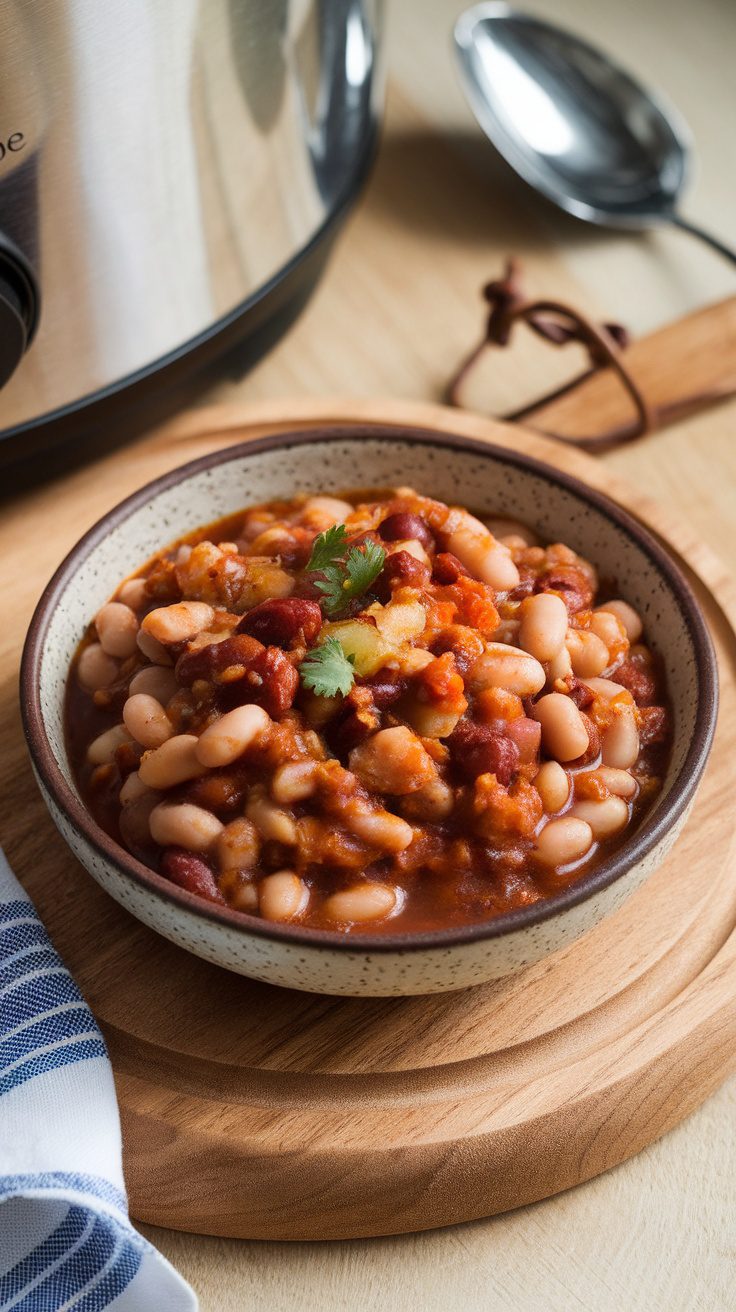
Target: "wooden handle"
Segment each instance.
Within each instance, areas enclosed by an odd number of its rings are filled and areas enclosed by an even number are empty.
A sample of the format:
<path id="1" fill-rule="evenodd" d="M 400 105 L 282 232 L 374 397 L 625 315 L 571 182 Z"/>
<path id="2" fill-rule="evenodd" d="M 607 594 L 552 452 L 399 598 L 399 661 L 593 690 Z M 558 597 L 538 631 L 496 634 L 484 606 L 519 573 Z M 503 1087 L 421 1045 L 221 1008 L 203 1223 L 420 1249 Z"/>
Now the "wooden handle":
<path id="1" fill-rule="evenodd" d="M 736 392 L 736 297 L 731 297 L 687 316 L 632 343 L 625 352 L 626 362 L 649 403 L 662 413 L 663 423 L 674 421 L 667 413 L 674 408 L 685 407 L 680 413 L 690 413 Z M 609 368 L 588 378 L 571 392 L 538 408 L 524 421 L 527 426 L 571 439 L 579 439 L 626 424 L 632 417 L 631 401 Z"/>

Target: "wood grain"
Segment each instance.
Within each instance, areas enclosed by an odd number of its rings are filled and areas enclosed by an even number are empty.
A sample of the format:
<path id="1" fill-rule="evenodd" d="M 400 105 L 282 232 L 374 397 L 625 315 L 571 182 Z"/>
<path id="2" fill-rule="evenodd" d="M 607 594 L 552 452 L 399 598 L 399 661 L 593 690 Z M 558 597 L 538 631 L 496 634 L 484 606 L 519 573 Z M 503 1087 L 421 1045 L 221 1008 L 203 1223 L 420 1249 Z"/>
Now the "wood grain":
<path id="1" fill-rule="evenodd" d="M 713 405 L 736 394 L 736 297 L 730 297 L 722 302 L 705 307 L 631 343 L 625 352 L 626 366 L 654 411 L 671 406 L 696 412 L 708 404 Z M 528 422 L 536 429 L 575 439 L 614 429 L 629 422 L 633 416 L 632 402 L 609 368 L 593 374 L 572 393 L 536 410 Z"/>
<path id="2" fill-rule="evenodd" d="M 735 615 L 732 584 L 706 547 L 667 525 L 629 489 L 618 494 L 670 544 L 699 582 L 719 647 L 724 705 L 714 757 L 691 819 L 672 856 L 639 894 L 579 943 L 507 981 L 446 997 L 399 1000 L 340 1000 L 288 993 L 236 977 L 191 957 L 132 920 L 91 883 L 49 829 L 39 800 L 30 799 L 34 830 L 45 837 L 44 853 L 29 867 L 25 841 L 21 863 L 38 908 L 103 1026 L 116 1074 L 124 1134 L 126 1174 L 134 1217 L 170 1227 L 260 1238 L 329 1238 L 415 1230 L 503 1211 L 580 1183 L 639 1150 L 697 1106 L 732 1066 L 736 1039 L 736 893 L 730 873 L 734 827 L 714 825 L 734 784 L 728 733 L 736 709 L 735 642 L 724 607 Z M 459 431 L 520 447 L 611 489 L 601 467 L 573 450 L 513 428 L 432 406 L 334 403 L 320 406 L 220 407 L 181 418 L 141 448 L 136 481 L 170 462 L 267 430 L 355 418 Z M 703 825 L 716 832 L 704 853 Z"/>

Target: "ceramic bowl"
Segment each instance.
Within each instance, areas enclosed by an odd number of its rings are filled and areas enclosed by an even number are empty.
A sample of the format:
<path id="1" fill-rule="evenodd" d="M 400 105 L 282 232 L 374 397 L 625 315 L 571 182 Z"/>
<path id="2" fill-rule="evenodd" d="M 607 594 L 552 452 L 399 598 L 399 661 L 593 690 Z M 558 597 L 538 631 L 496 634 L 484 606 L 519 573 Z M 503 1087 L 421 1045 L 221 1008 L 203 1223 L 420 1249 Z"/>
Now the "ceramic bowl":
<path id="1" fill-rule="evenodd" d="M 83 537 L 58 569 L 39 602 L 28 635 L 22 663 L 22 700 L 26 733 L 39 786 L 59 831 L 90 874 L 133 915 L 175 943 L 225 968 L 278 985 L 331 994 L 402 995 L 454 990 L 505 976 L 570 943 L 616 909 L 653 873 L 675 840 L 697 789 L 712 741 L 717 707 L 717 670 L 711 641 L 695 599 L 673 562 L 651 536 L 619 506 L 572 477 L 516 451 L 472 439 L 403 428 L 353 426 L 270 436 L 208 455 L 154 481 L 116 507 Z M 63 744 L 63 701 L 69 663 L 89 620 L 118 584 L 163 545 L 196 526 L 228 514 L 245 505 L 306 490 L 337 492 L 354 486 L 403 485 L 478 511 L 513 515 L 535 526 L 544 541 L 562 540 L 596 563 L 602 575 L 616 578 L 622 595 L 641 612 L 649 637 L 663 658 L 674 715 L 674 749 L 664 786 L 653 809 L 619 849 L 566 890 L 536 904 L 470 927 L 397 935 L 343 934 L 269 922 L 200 900 L 141 864 L 101 831 L 79 798 Z"/>

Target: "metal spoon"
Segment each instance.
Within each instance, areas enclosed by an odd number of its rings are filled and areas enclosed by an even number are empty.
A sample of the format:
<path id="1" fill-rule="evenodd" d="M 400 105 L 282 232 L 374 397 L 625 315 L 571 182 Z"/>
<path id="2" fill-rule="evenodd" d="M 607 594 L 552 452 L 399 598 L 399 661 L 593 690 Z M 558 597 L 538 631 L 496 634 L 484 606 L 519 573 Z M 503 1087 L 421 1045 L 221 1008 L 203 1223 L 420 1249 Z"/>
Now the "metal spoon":
<path id="1" fill-rule="evenodd" d="M 643 87 L 605 55 L 571 33 L 501 3 L 479 3 L 460 16 L 453 32 L 465 93 L 479 123 L 498 151 L 524 180 L 569 213 L 593 223 L 636 230 L 668 222 L 694 235 L 736 264 L 736 251 L 679 214 L 676 207 L 688 174 L 690 135 L 682 119 L 660 96 Z"/>

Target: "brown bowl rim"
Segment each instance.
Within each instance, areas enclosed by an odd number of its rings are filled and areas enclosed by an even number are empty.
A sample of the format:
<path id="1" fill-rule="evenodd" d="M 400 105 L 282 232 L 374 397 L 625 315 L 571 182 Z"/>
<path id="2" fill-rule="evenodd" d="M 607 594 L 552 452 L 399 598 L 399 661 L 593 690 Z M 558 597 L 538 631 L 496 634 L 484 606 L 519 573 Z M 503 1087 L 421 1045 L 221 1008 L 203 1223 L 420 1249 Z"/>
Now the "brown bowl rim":
<path id="1" fill-rule="evenodd" d="M 572 908 L 613 884 L 656 847 L 690 804 L 705 767 L 714 735 L 718 706 L 718 677 L 714 647 L 697 599 L 674 560 L 647 529 L 617 503 L 582 480 L 526 453 L 487 440 L 405 424 L 367 423 L 333 424 L 270 434 L 228 446 L 183 464 L 151 481 L 115 505 L 86 532 L 65 556 L 41 595 L 28 630 L 21 661 L 20 688 L 23 726 L 33 764 L 53 801 L 95 851 L 121 875 L 175 906 L 240 932 L 277 942 L 358 954 L 417 951 L 455 947 L 498 938 L 536 926 Z M 276 925 L 221 904 L 211 903 L 173 884 L 138 860 L 105 834 L 64 779 L 46 734 L 40 699 L 40 673 L 44 641 L 55 606 L 77 567 L 110 531 L 159 493 L 207 470 L 241 458 L 296 446 L 376 439 L 464 452 L 534 473 L 591 503 L 600 513 L 633 538 L 665 578 L 677 602 L 693 642 L 698 680 L 696 727 L 687 755 L 666 799 L 655 806 L 629 840 L 577 882 L 539 902 L 486 921 L 445 929 L 387 934 L 348 934 L 287 924 Z"/>

